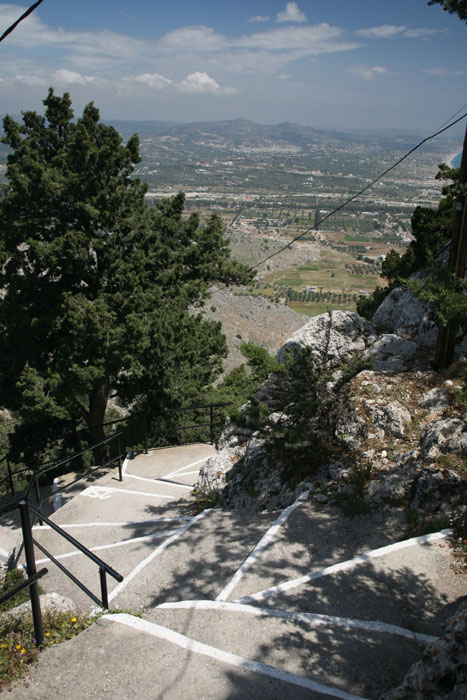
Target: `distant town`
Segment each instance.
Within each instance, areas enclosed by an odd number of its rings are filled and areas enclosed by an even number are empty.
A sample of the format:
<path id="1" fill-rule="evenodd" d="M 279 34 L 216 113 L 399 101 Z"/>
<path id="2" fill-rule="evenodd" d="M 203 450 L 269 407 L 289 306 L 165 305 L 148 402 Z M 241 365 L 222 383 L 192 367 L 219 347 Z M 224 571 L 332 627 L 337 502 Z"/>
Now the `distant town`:
<path id="1" fill-rule="evenodd" d="M 204 219 L 216 212 L 224 222 L 235 257 L 253 266 L 264 259 L 270 259 L 259 265 L 255 285 L 247 290 L 237 289 L 238 294 L 259 294 L 276 303 L 289 305 L 297 311 L 314 314 L 333 307 L 354 309 L 358 296 L 368 294 L 382 281 L 379 275 L 381 261 L 392 247 L 402 252 L 412 237 L 410 219 L 417 205 L 435 207 L 440 199 L 443 182 L 435 179 L 439 165 L 458 149 L 458 139 L 441 137 L 427 143 L 341 211 L 326 219 L 329 213 L 366 186 L 422 139 L 424 135 L 389 131 L 359 132 L 328 132 L 288 123 L 271 126 L 259 125 L 243 119 L 229 121 L 183 124 L 152 122 L 113 122 L 125 140 L 133 133 L 139 133 L 143 159 L 134 174 L 148 183 L 147 201 L 151 205 L 179 191 L 185 192 L 187 214 L 197 210 Z M 298 235 L 301 239 L 279 255 L 272 256 Z M 4 149 L 0 154 L 0 168 L 7 154 Z"/>

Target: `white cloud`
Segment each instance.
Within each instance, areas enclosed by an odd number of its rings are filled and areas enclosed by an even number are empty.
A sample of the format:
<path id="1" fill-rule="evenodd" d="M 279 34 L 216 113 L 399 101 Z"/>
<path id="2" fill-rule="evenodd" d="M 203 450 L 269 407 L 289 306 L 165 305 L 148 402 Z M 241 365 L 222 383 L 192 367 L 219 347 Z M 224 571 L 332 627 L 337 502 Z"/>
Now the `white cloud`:
<path id="1" fill-rule="evenodd" d="M 444 33 L 444 30 L 440 30 L 429 28 L 418 28 L 416 29 L 410 29 L 404 32 L 403 36 L 407 38 L 421 38 L 435 34 Z"/>
<path id="2" fill-rule="evenodd" d="M 16 74 L 14 77 L 13 82 L 19 83 L 25 85 L 29 87 L 44 87 L 48 85 L 48 81 L 42 77 L 38 75 L 34 75 Z"/>
<path id="3" fill-rule="evenodd" d="M 272 51 L 289 51 L 305 50 L 306 54 L 311 55 L 333 51 L 346 50 L 350 48 L 356 48 L 358 44 L 345 41 L 343 37 L 343 31 L 326 23 L 304 27 L 290 27 L 255 33 L 247 36 L 240 37 L 235 44 L 239 47 L 247 47 Z"/>
<path id="4" fill-rule="evenodd" d="M 355 33 L 359 36 L 366 38 L 389 38 L 394 36 L 399 35 L 406 31 L 407 27 L 403 25 L 399 26 L 389 25 L 382 25 L 370 28 L 357 30 Z"/>
<path id="5" fill-rule="evenodd" d="M 400 37 L 411 38 L 423 38 L 435 34 L 444 33 L 444 30 L 440 30 L 429 28 L 421 28 L 409 29 L 404 25 L 397 26 L 395 25 L 382 25 L 364 29 L 356 30 L 355 34 L 364 38 L 372 39 Z"/>
<path id="6" fill-rule="evenodd" d="M 382 75 L 386 75 L 390 73 L 385 67 L 381 66 L 372 66 L 356 65 L 358 66 L 353 66 L 346 69 L 347 72 L 357 76 L 365 80 L 373 80 Z"/>
<path id="7" fill-rule="evenodd" d="M 55 74 L 55 80 L 59 83 L 63 83 L 71 85 L 87 85 L 95 82 L 95 78 L 91 76 L 84 76 L 78 72 L 72 71 L 65 69 L 58 69 Z"/>
<path id="8" fill-rule="evenodd" d="M 287 2 L 286 6 L 284 10 L 277 13 L 276 17 L 276 21 L 280 23 L 300 23 L 307 22 L 306 16 L 303 12 L 298 6 L 296 2 Z"/>
<path id="9" fill-rule="evenodd" d="M 145 73 L 138 75 L 133 80 L 146 85 L 151 88 L 160 90 L 169 87 L 173 85 L 173 82 L 169 79 L 157 73 Z"/>
<path id="10" fill-rule="evenodd" d="M 167 33 L 156 43 L 155 48 L 159 48 L 163 50 L 180 50 L 184 52 L 196 50 L 207 51 L 216 51 L 225 48 L 228 41 L 224 35 L 216 32 L 211 28 L 203 25 L 190 26 L 182 27 Z"/>
<path id="11" fill-rule="evenodd" d="M 220 95 L 223 94 L 232 94 L 237 91 L 232 88 L 227 88 L 221 87 L 217 81 L 209 76 L 207 73 L 197 71 L 189 75 L 176 86 L 182 92 L 192 94 L 203 94 L 207 93 Z"/>
<path id="12" fill-rule="evenodd" d="M 261 15 L 257 15 L 247 19 L 247 22 L 260 22 L 258 23 L 266 22 L 270 20 L 270 17 L 268 16 Z"/>
<path id="13" fill-rule="evenodd" d="M 434 67 L 432 68 L 424 69 L 423 73 L 424 72 L 432 75 L 441 76 L 466 75 L 467 75 L 467 71 L 461 70 L 452 70 L 445 68 Z"/>

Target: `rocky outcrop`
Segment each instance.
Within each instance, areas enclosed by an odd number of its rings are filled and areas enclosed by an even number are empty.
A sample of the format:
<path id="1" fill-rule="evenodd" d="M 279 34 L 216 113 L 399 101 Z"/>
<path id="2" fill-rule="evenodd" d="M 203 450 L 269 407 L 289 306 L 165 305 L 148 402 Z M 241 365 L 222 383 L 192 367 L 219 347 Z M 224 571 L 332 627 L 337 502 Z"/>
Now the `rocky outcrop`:
<path id="1" fill-rule="evenodd" d="M 458 418 L 448 418 L 435 421 L 428 426 L 421 438 L 421 442 L 422 454 L 427 458 L 434 458 L 438 457 L 442 454 L 450 453 L 467 455 L 467 425 L 465 420 Z"/>
<path id="2" fill-rule="evenodd" d="M 456 614 L 447 621 L 442 638 L 430 644 L 426 649 L 420 661 L 413 665 L 400 686 L 396 689 L 382 696 L 380 700 L 435 700 L 443 698 L 447 700 L 462 700 L 467 698 L 467 602 L 463 602 L 460 606 Z"/>
<path id="3" fill-rule="evenodd" d="M 335 311 L 314 317 L 287 340 L 278 352 L 278 359 L 282 361 L 287 349 L 292 351 L 296 348 L 308 347 L 312 349 L 313 356 L 317 366 L 325 365 L 330 368 L 336 368 L 362 354 L 373 344 L 376 339 L 375 329 L 370 323 L 353 312 Z"/>
<path id="4" fill-rule="evenodd" d="M 337 481 L 332 476 L 336 464 L 321 464 L 313 477 L 315 494 L 342 491 L 348 495 L 360 490 L 359 496 L 371 507 L 394 501 L 403 503 L 409 508 L 447 517 L 465 507 L 465 473 L 457 468 L 467 453 L 467 416 L 455 402 L 456 391 L 464 385 L 455 379 L 438 379 L 430 370 L 437 331 L 435 315 L 429 304 L 417 301 L 409 290 L 395 289 L 389 294 L 375 313 L 371 323 L 352 312 L 334 311 L 314 317 L 291 335 L 278 351 L 279 361 L 301 348 L 310 348 L 315 367 L 333 371 L 333 377 L 326 390 L 330 395 L 323 398 L 335 413 L 327 438 L 329 442 L 341 445 L 347 453 Z M 228 507 L 253 507 L 257 509 L 282 507 L 294 494 L 281 477 L 282 464 L 268 462 L 266 442 L 268 435 L 255 433 L 256 427 L 246 422 L 242 427 L 227 423 L 219 442 L 219 455 L 211 459 L 201 473 L 198 484 L 199 490 L 216 488 L 224 491 L 224 504 Z M 270 409 L 269 425 L 286 423 L 286 417 L 273 402 L 281 376 L 270 375 L 257 392 L 257 399 Z M 348 384 L 341 382 L 342 368 L 356 360 L 367 360 L 375 369 L 363 371 Z M 313 434 L 303 436 L 313 452 Z M 467 341 L 463 339 L 456 350 L 460 354 Z"/>
<path id="5" fill-rule="evenodd" d="M 76 606 L 72 600 L 57 593 L 54 592 L 41 595 L 40 600 L 42 614 L 49 610 L 54 613 L 63 612 L 76 612 Z M 20 617 L 31 612 L 31 603 L 29 600 L 2 614 L 12 618 Z"/>
<path id="6" fill-rule="evenodd" d="M 417 301 L 411 292 L 397 287 L 384 299 L 372 318 L 372 322 L 377 331 L 394 334 L 401 337 L 409 338 L 418 345 L 431 348 L 436 344 L 437 326 L 434 311 L 428 303 Z"/>

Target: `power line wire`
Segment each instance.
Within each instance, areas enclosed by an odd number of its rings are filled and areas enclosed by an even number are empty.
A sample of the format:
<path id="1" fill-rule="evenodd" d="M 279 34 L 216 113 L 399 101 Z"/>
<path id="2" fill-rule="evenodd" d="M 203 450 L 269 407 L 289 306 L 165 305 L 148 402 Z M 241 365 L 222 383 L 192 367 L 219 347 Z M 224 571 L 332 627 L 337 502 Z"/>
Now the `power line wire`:
<path id="1" fill-rule="evenodd" d="M 18 24 L 26 18 L 41 4 L 43 0 L 38 0 L 27 10 L 2 34 L 0 38 L 0 42 L 4 40 L 17 26 Z"/>
<path id="2" fill-rule="evenodd" d="M 416 145 L 397 161 L 362 189 L 352 196 L 326 215 L 319 223 L 320 226 L 325 221 L 364 193 L 385 176 L 425 143 L 451 128 L 463 119 L 467 117 L 467 112 L 456 120 L 433 134 L 425 138 Z M 314 226 L 307 229 L 284 246 L 279 250 L 273 253 L 255 264 L 251 269 L 255 269 L 277 255 L 281 254 L 285 250 L 308 233 L 316 228 Z"/>
<path id="3" fill-rule="evenodd" d="M 467 101 L 458 111 L 447 119 L 441 124 L 436 128 L 440 128 L 439 129 L 441 128 L 446 124 L 456 117 L 462 111 L 467 107 Z"/>

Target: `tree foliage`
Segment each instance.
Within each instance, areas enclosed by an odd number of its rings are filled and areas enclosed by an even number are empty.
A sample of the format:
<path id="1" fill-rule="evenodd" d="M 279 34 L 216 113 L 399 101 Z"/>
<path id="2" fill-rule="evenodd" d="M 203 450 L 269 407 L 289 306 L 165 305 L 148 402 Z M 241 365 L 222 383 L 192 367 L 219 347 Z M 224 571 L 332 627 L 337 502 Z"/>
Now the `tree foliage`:
<path id="1" fill-rule="evenodd" d="M 431 0 L 427 3 L 430 5 L 440 4 L 444 10 L 451 14 L 457 14 L 460 19 L 467 21 L 467 0 Z"/>
<path id="2" fill-rule="evenodd" d="M 442 326 L 450 328 L 457 332 L 467 332 L 467 281 L 450 272 L 444 267 L 436 266 L 435 270 L 421 283 L 416 281 L 409 281 L 409 287 L 420 300 L 430 302 L 436 310 L 438 323 Z"/>
<path id="3" fill-rule="evenodd" d="M 419 206 L 415 209 L 411 219 L 412 232 L 414 237 L 403 256 L 393 249 L 389 252 L 382 264 L 382 276 L 388 280 L 388 286 L 382 289 L 378 287 L 370 298 L 360 298 L 357 307 L 358 312 L 366 318 L 370 319 L 387 294 L 396 286 L 405 286 L 409 277 L 413 274 L 425 268 L 434 261 L 435 257 L 449 241 L 452 234 L 456 197 L 459 191 L 459 169 L 453 169 L 442 163 L 435 178 L 452 181 L 441 189 L 443 196 L 436 209 Z"/>
<path id="4" fill-rule="evenodd" d="M 124 145 L 116 129 L 100 123 L 98 110 L 91 102 L 75 122 L 69 95 L 56 96 L 51 88 L 45 101 L 45 116 L 25 111 L 22 125 L 5 116 L 3 140 L 11 149 L 0 199 L 0 282 L 4 292 L 0 305 L 0 358 L 1 404 L 19 413 L 29 427 L 28 435 L 48 437 L 46 426 L 56 435 L 66 429 L 76 442 L 77 430 L 84 422 L 94 443 L 103 436 L 102 425 L 109 397 L 117 395 L 121 404 L 155 409 L 182 404 L 210 383 L 219 371 L 226 348 L 220 325 L 189 313 L 189 308 L 203 303 L 213 282 L 244 283 L 252 277 L 247 268 L 232 260 L 220 218 L 213 215 L 202 228 L 198 215 L 183 217 L 184 194 L 162 202 L 155 211 L 144 204 L 145 185 L 130 175 L 140 158 L 136 134 Z"/>

